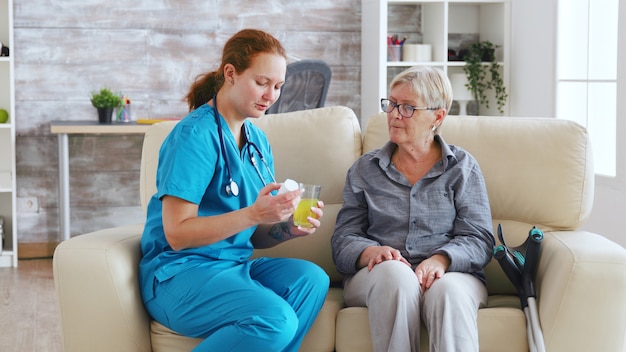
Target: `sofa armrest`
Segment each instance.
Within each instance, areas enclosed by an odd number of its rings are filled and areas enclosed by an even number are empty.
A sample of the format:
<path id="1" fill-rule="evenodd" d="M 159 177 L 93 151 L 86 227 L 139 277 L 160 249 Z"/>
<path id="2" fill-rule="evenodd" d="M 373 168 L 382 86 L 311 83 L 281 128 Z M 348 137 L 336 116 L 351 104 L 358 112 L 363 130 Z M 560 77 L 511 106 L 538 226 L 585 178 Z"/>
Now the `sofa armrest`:
<path id="1" fill-rule="evenodd" d="M 137 224 L 107 229 L 74 237 L 59 244 L 54 253 L 53 262 L 54 281 L 60 308 L 65 351 L 151 351 L 149 317 L 145 311 L 141 300 L 138 282 L 138 264 L 141 256 L 140 239 L 144 224 Z"/>
<path id="2" fill-rule="evenodd" d="M 547 351 L 626 351 L 626 342 L 624 338 L 626 331 L 626 250 L 617 244 L 599 235 L 582 231 L 558 231 L 547 232 L 542 246 L 542 252 L 537 274 L 537 288 L 539 313 Z"/>

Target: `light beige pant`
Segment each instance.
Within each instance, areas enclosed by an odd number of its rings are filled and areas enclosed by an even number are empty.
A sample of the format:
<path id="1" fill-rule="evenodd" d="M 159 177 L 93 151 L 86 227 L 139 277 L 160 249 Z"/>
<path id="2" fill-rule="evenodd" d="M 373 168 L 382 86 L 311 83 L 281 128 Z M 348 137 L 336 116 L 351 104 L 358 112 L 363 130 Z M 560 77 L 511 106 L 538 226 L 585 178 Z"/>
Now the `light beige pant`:
<path id="1" fill-rule="evenodd" d="M 377 352 L 419 351 L 420 328 L 421 320 L 426 324 L 430 342 L 430 351 L 442 352 L 447 351 L 479 351 L 477 321 L 477 310 L 487 303 L 487 291 L 482 282 L 471 274 L 451 272 L 445 274 L 439 279 L 422 296 L 416 275 L 412 269 L 399 261 L 386 261 L 375 266 L 370 273 L 365 267 L 346 280 L 344 290 L 345 301 L 348 306 L 367 306 L 368 310 L 373 349 Z"/>

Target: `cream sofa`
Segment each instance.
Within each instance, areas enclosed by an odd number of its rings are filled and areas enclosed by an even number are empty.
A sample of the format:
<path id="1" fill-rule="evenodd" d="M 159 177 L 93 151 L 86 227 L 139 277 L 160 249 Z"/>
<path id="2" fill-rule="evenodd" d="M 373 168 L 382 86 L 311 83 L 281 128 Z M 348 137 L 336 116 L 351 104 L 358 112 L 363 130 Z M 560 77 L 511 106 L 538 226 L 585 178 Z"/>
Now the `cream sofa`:
<path id="1" fill-rule="evenodd" d="M 486 180 L 495 225 L 502 223 L 508 245 L 521 244 L 534 224 L 546 233 L 537 275 L 538 308 L 547 350 L 551 352 L 568 351 L 626 351 L 626 250 L 601 236 L 577 230 L 591 212 L 594 179 L 590 147 L 585 129 L 573 123 L 549 118 L 463 117 L 449 116 L 443 124 L 442 134 L 447 142 L 465 147 L 478 159 Z M 345 308 L 340 283 L 342 278 L 332 263 L 329 243 L 336 215 L 342 204 L 342 190 L 347 169 L 363 152 L 382 145 L 387 139 L 386 119 L 382 113 L 371 117 L 363 135 L 353 111 L 344 107 L 327 107 L 319 109 L 265 116 L 255 121 L 267 134 L 275 152 L 277 180 L 292 178 L 302 182 L 314 182 L 322 185 L 321 199 L 326 203 L 323 225 L 314 235 L 285 243 L 272 249 L 257 251 L 255 255 L 300 257 L 316 262 L 326 270 L 334 282 L 320 315 L 303 343 L 301 351 L 371 351 L 367 308 Z M 178 335 L 151 321 L 142 306 L 137 283 L 137 267 L 140 256 L 139 246 L 142 223 L 103 230 L 74 237 L 58 245 L 53 258 L 55 283 L 60 305 L 65 351 L 188 351 L 200 341 Z M 479 310 L 480 351 L 528 351 L 525 321 L 515 290 L 494 260 L 487 268 L 489 307 Z M 154 175 L 160 143 L 174 124 L 166 122 L 153 126 L 145 137 L 140 178 L 141 203 L 144 207 L 154 191 Z M 422 351 L 427 351 L 427 334 L 422 334 Z"/>

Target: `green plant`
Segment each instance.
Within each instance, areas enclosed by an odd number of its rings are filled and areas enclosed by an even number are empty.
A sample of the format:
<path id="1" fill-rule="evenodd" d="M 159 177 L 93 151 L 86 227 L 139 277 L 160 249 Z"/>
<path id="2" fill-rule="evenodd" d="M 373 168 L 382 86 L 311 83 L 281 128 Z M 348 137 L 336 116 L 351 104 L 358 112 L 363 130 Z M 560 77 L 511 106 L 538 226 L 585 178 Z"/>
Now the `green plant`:
<path id="1" fill-rule="evenodd" d="M 8 121 L 9 117 L 8 111 L 2 108 L 0 108 L 0 123 L 6 123 Z"/>
<path id="2" fill-rule="evenodd" d="M 109 89 L 105 87 L 98 92 L 91 92 L 91 102 L 94 107 L 99 108 L 116 108 L 121 106 L 123 101 L 121 97 L 115 94 Z"/>
<path id="3" fill-rule="evenodd" d="M 508 97 L 500 71 L 500 66 L 496 59 L 495 50 L 500 46 L 495 45 L 489 41 L 481 41 L 473 43 L 467 50 L 463 58 L 465 65 L 463 68 L 467 76 L 468 82 L 466 86 L 474 98 L 479 104 L 489 108 L 489 100 L 486 93 L 489 90 L 493 88 L 497 102 L 499 112 L 503 114 L 507 98 Z"/>

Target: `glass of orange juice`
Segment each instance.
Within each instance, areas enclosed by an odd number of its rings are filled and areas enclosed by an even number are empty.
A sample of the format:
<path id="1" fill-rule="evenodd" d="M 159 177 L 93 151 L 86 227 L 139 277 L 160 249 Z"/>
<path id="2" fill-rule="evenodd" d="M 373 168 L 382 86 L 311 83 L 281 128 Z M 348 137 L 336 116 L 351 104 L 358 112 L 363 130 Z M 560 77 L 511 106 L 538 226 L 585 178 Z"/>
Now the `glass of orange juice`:
<path id="1" fill-rule="evenodd" d="M 301 199 L 299 203 L 293 216 L 293 221 L 296 226 L 305 227 L 309 228 L 313 226 L 307 219 L 309 217 L 317 217 L 311 210 L 312 207 L 317 207 L 318 202 L 321 189 L 321 185 L 306 184 L 300 183 L 299 185 L 300 189 L 305 189 L 301 195 Z"/>

